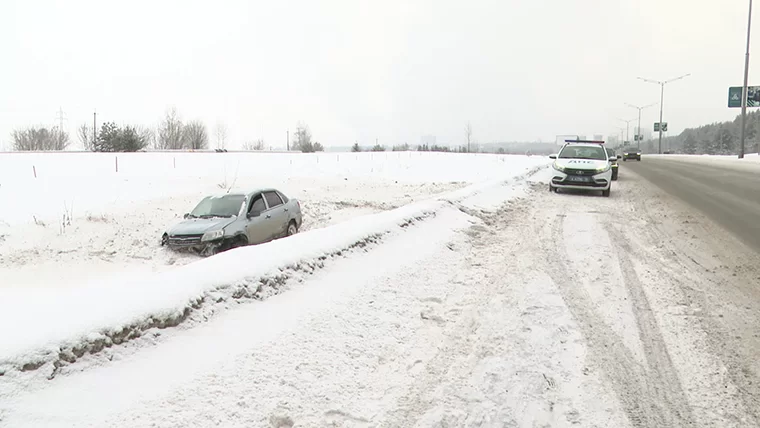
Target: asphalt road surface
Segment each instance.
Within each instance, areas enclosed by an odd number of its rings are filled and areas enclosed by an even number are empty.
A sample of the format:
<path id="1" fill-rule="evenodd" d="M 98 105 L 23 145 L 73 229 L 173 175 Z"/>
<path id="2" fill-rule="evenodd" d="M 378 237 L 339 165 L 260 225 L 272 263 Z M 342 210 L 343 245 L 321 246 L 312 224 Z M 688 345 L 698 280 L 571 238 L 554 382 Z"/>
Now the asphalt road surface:
<path id="1" fill-rule="evenodd" d="M 756 174 L 749 170 L 738 170 L 726 166 L 669 159 L 645 157 L 640 162 L 634 161 L 621 162 L 621 177 L 625 176 L 625 170 L 629 168 L 633 171 L 671 195 L 676 197 L 704 214 L 731 232 L 756 251 L 760 251 L 760 167 Z"/>

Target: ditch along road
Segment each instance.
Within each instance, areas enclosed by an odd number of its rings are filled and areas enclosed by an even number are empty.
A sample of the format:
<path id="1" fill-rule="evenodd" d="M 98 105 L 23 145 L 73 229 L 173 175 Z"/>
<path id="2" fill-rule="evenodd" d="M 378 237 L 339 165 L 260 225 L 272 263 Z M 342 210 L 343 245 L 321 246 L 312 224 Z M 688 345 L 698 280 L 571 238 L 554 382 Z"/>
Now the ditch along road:
<path id="1" fill-rule="evenodd" d="M 226 311 L 202 326 L 167 333 L 158 345 L 127 353 L 102 366 L 60 376 L 0 401 L 0 426 L 239 427 L 441 427 L 751 427 L 760 425 L 760 372 L 755 356 L 759 354 L 760 294 L 756 290 L 760 273 L 752 264 L 754 252 L 713 222 L 650 184 L 625 165 L 610 197 L 548 192 L 546 169 L 535 176 L 528 194 L 490 212 L 467 206 L 444 212 L 369 251 L 342 259 L 281 295 Z"/>

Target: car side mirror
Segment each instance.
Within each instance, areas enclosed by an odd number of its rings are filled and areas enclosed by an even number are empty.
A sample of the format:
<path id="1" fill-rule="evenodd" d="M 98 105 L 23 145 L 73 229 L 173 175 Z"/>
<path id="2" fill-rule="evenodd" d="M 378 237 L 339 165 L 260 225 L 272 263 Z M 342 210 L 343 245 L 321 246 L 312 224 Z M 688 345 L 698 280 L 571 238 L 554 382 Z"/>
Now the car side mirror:
<path id="1" fill-rule="evenodd" d="M 622 159 L 622 155 L 617 155 L 616 158 L 618 159 Z"/>
<path id="2" fill-rule="evenodd" d="M 247 218 L 259 217 L 261 214 L 261 212 L 257 211 L 252 211 L 247 214 Z"/>
<path id="3" fill-rule="evenodd" d="M 189 213 L 185 213 L 183 216 L 184 219 L 186 219 L 190 217 L 190 214 Z"/>
<path id="4" fill-rule="evenodd" d="M 548 156 L 550 157 L 548 158 L 553 159 L 557 159 L 557 155 L 556 154 L 552 154 Z"/>
<path id="5" fill-rule="evenodd" d="M 609 161 L 615 161 L 619 158 L 615 156 L 611 156 L 613 157 L 609 157 Z"/>

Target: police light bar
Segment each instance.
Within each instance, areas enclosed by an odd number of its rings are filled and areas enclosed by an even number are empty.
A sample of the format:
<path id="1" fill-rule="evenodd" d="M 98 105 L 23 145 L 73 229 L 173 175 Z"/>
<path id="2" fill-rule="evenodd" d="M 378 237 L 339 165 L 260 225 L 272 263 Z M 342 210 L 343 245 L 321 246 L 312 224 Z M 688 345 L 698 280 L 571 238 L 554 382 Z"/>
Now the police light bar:
<path id="1" fill-rule="evenodd" d="M 578 140 L 580 139 L 570 140 L 566 139 L 565 142 L 570 143 L 589 143 L 600 144 L 604 144 L 606 143 L 602 140 Z"/>

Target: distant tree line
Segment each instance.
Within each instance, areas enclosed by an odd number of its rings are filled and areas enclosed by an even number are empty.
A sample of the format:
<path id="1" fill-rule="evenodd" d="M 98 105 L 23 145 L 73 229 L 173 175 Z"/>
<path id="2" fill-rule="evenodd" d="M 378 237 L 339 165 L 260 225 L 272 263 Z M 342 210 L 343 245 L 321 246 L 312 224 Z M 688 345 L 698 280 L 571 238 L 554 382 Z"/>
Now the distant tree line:
<path id="1" fill-rule="evenodd" d="M 679 153 L 694 154 L 726 155 L 738 153 L 740 143 L 741 121 L 742 116 L 738 115 L 733 121 L 717 122 L 693 128 L 687 128 L 680 135 L 663 138 L 662 150 Z M 745 152 L 757 152 L 760 139 L 760 111 L 747 112 L 745 143 Z M 658 142 L 656 138 L 654 140 L 645 142 L 643 146 L 644 152 L 656 153 Z"/>
<path id="2" fill-rule="evenodd" d="M 175 108 L 169 108 L 164 117 L 156 128 L 145 127 L 134 125 L 119 125 L 114 122 L 104 122 L 95 133 L 91 124 L 82 124 L 77 129 L 77 136 L 84 150 L 98 152 L 134 152 L 152 148 L 158 150 L 205 150 L 209 148 L 210 140 L 206 125 L 202 121 L 196 120 L 185 122 L 181 119 Z M 71 142 L 68 134 L 55 127 L 31 126 L 26 128 L 14 130 L 12 134 L 14 151 L 61 151 L 69 147 Z M 305 123 L 299 122 L 296 130 L 293 149 L 304 152 L 317 152 L 324 151 L 323 144 L 312 140 L 311 132 Z M 214 130 L 217 151 L 222 151 L 226 149 L 227 131 L 226 125 L 219 123 Z M 265 146 L 263 139 L 242 143 L 243 150 L 264 150 Z"/>

